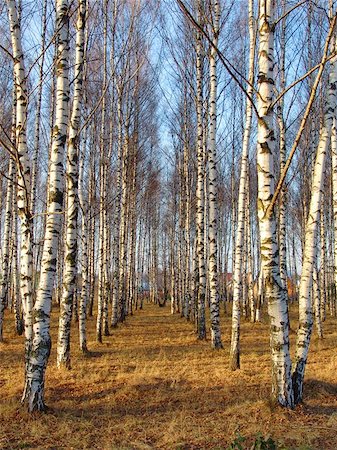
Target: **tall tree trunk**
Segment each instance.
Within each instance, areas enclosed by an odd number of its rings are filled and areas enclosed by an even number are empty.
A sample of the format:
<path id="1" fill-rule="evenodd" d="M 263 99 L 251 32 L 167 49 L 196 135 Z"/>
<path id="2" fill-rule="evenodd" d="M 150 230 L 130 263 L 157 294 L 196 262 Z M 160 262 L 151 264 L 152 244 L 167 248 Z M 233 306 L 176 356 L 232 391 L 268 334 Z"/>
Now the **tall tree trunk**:
<path id="1" fill-rule="evenodd" d="M 3 329 L 4 311 L 8 301 L 8 292 L 10 281 L 10 267 L 9 263 L 10 255 L 10 245 L 11 227 L 13 220 L 12 214 L 13 194 L 13 182 L 15 163 L 12 157 L 10 157 L 9 162 L 7 185 L 6 202 L 5 210 L 4 231 L 2 250 L 2 262 L 1 280 L 0 289 L 0 343 L 3 339 Z M 13 115 L 15 117 L 14 112 Z"/>
<path id="2" fill-rule="evenodd" d="M 301 402 L 303 398 L 303 382 L 313 323 L 312 305 L 310 293 L 311 293 L 314 261 L 317 256 L 317 247 L 315 239 L 318 228 L 323 190 L 323 180 L 325 167 L 326 155 L 331 137 L 331 131 L 336 115 L 337 58 L 335 56 L 331 61 L 329 80 L 329 85 L 325 107 L 323 126 L 321 130 L 314 168 L 311 197 L 308 216 L 305 231 L 305 242 L 303 256 L 302 271 L 299 292 L 299 327 L 297 337 L 295 364 L 293 376 L 293 381 L 295 400 L 296 404 Z M 333 20 L 333 27 L 336 21 L 336 15 Z"/>
<path id="3" fill-rule="evenodd" d="M 36 410 L 41 411 L 45 410 L 44 390 L 45 372 L 51 348 L 50 329 L 50 316 L 53 287 L 56 271 L 58 247 L 58 242 L 63 204 L 63 161 L 67 132 L 69 96 L 69 81 L 68 77 L 69 69 L 68 57 L 69 53 L 69 5 L 67 0 L 57 0 L 56 9 L 56 24 L 58 48 L 56 70 L 57 86 L 56 117 L 53 131 L 52 148 L 50 159 L 49 173 L 47 214 L 43 250 L 40 281 L 33 313 L 34 320 L 33 327 L 33 342 L 26 375 L 24 400 L 28 403 L 28 408 L 31 412 Z"/>
<path id="4" fill-rule="evenodd" d="M 249 189 L 249 183 L 247 183 L 248 173 L 249 143 L 251 130 L 252 116 L 252 103 L 247 98 L 246 109 L 246 120 L 242 148 L 239 190 L 238 205 L 238 221 L 235 245 L 235 258 L 234 263 L 233 286 L 232 329 L 230 357 L 230 367 L 232 371 L 240 368 L 240 300 L 242 293 L 242 272 L 245 222 L 245 211 L 248 215 L 250 210 L 246 211 L 246 199 L 247 195 L 246 190 Z M 254 72 L 255 48 L 254 12 L 253 11 L 253 0 L 249 0 L 249 35 L 250 39 L 249 68 L 247 92 L 251 98 L 253 94 Z M 251 231 L 248 229 L 247 234 Z"/>
<path id="5" fill-rule="evenodd" d="M 125 128 L 125 135 L 123 147 L 122 170 L 122 181 L 121 204 L 120 229 L 119 238 L 119 280 L 118 286 L 119 288 L 119 321 L 122 322 L 126 319 L 126 289 L 127 263 L 127 213 L 128 207 L 127 203 L 128 197 L 128 181 L 129 159 L 129 122 L 127 118 L 127 122 Z"/>
<path id="6" fill-rule="evenodd" d="M 258 134 L 257 155 L 258 177 L 258 212 L 260 235 L 261 265 L 265 283 L 265 293 L 268 306 L 268 312 L 270 320 L 270 341 L 272 364 L 272 394 L 274 399 L 283 406 L 292 408 L 294 403 L 291 374 L 291 363 L 289 349 L 289 323 L 287 297 L 280 278 L 279 261 L 279 252 L 277 240 L 276 217 L 274 210 L 267 214 L 266 213 L 275 189 L 275 171 L 274 167 L 275 149 L 275 132 L 273 126 L 273 112 L 271 106 L 273 98 L 274 82 L 274 0 L 261 0 L 259 16 L 259 54 L 258 61 L 259 65 L 258 88 Z"/>
<path id="7" fill-rule="evenodd" d="M 13 302 L 15 322 L 15 329 L 17 334 L 22 335 L 24 326 L 22 314 L 22 302 L 20 292 L 19 272 L 18 261 L 18 244 L 17 221 L 18 212 L 17 201 L 17 192 L 15 188 L 13 191 L 13 203 L 12 207 L 13 211 L 12 228 L 12 263 L 13 285 Z M 16 172 L 14 175 L 14 181 L 16 184 Z"/>
<path id="8" fill-rule="evenodd" d="M 185 316 L 188 320 L 190 318 L 191 310 L 191 299 L 194 295 L 191 295 L 191 281 L 190 277 L 191 271 L 190 263 L 191 257 L 191 231 L 190 226 L 191 218 L 191 185 L 190 180 L 189 159 L 190 155 L 189 146 L 189 142 L 188 139 L 184 148 L 184 167 L 185 189 L 185 219 L 184 228 L 186 249 L 185 250 L 185 298 Z"/>
<path id="9" fill-rule="evenodd" d="M 89 284 L 89 295 L 88 314 L 91 318 L 93 315 L 93 310 L 95 295 L 96 280 L 95 265 L 95 251 L 96 247 L 95 242 L 96 214 L 93 206 L 96 200 L 95 177 L 95 158 L 91 156 L 89 164 L 90 165 L 89 172 L 89 201 L 90 209 L 89 207 L 88 230 L 88 266 L 89 274 L 88 272 Z"/>
<path id="10" fill-rule="evenodd" d="M 333 219 L 334 242 L 333 249 L 333 263 L 334 275 L 333 279 L 334 285 L 334 293 L 336 297 L 337 291 L 337 119 L 334 115 L 332 124 L 331 135 L 331 147 L 332 169 L 332 187 Z M 335 305 L 333 299 L 333 295 L 330 298 L 330 315 L 334 315 Z"/>
<path id="11" fill-rule="evenodd" d="M 107 74 L 107 38 L 108 16 L 108 0 L 104 0 L 103 12 L 104 16 L 103 43 L 103 83 L 102 87 L 103 91 L 102 110 L 101 120 L 100 141 L 100 191 L 99 214 L 99 247 L 98 270 L 98 290 L 97 311 L 96 334 L 96 338 L 98 342 L 102 343 L 104 306 L 106 301 L 105 282 L 106 260 L 106 216 L 105 212 L 106 204 L 106 189 L 107 167 L 106 130 L 106 118 L 107 100 L 106 96 Z"/>
<path id="12" fill-rule="evenodd" d="M 32 164 L 31 194 L 31 212 L 34 217 L 36 206 L 36 198 L 38 167 L 38 162 L 40 147 L 40 138 L 41 116 L 41 110 L 43 87 L 44 64 L 45 56 L 45 51 L 47 23 L 47 0 L 44 0 L 42 8 L 42 20 L 41 43 L 41 57 L 39 61 L 39 82 L 37 100 L 36 106 L 34 146 L 34 150 Z"/>
<path id="13" fill-rule="evenodd" d="M 79 177 L 79 202 L 82 213 L 82 220 L 81 224 L 82 234 L 81 238 L 82 246 L 82 281 L 80 302 L 79 311 L 79 342 L 80 350 L 85 354 L 88 352 L 87 343 L 86 322 L 87 312 L 87 305 L 89 297 L 89 270 L 88 247 L 88 215 L 89 207 L 87 198 L 84 192 L 84 154 L 80 160 Z M 86 139 L 84 138 L 83 142 L 85 143 Z"/>
<path id="14" fill-rule="evenodd" d="M 216 122 L 217 86 L 217 53 L 212 45 L 210 53 L 210 97 L 209 101 L 210 105 L 209 147 L 208 155 L 209 169 L 209 272 L 210 294 L 210 309 L 211 331 L 211 344 L 214 349 L 222 348 L 220 324 L 219 288 L 218 271 L 218 250 L 217 246 L 218 242 L 217 234 L 218 230 L 218 207 L 217 192 L 218 188 L 217 181 L 217 163 L 216 140 L 217 120 Z M 220 6 L 218 0 L 213 0 L 211 4 L 212 15 L 214 16 L 213 31 L 214 35 L 213 40 L 213 44 L 217 46 L 218 41 L 220 14 Z"/>
<path id="15" fill-rule="evenodd" d="M 73 300 L 76 295 L 77 265 L 77 231 L 78 209 L 78 188 L 79 132 L 83 86 L 84 50 L 84 44 L 86 13 L 86 0 L 79 0 L 78 16 L 76 27 L 76 45 L 74 79 L 74 96 L 69 131 L 69 135 L 67 159 L 67 200 L 66 223 L 66 235 L 64 263 L 64 276 L 62 296 L 60 308 L 58 341 L 57 356 L 57 366 L 60 367 L 70 368 L 70 338 L 72 311 Z"/>
<path id="16" fill-rule="evenodd" d="M 204 179 L 205 175 L 203 137 L 203 68 L 202 51 L 202 37 L 199 31 L 197 33 L 197 60 L 196 64 L 197 78 L 197 188 L 196 192 L 197 204 L 196 218 L 197 238 L 198 275 L 198 312 L 197 316 L 198 324 L 198 339 L 206 339 L 205 303 L 206 281 L 205 254 L 204 231 L 204 211 L 205 207 L 204 194 Z M 202 1 L 198 0 L 198 21 L 201 17 L 202 11 Z"/>
<path id="17" fill-rule="evenodd" d="M 252 249 L 251 234 L 251 223 L 250 200 L 250 183 L 249 168 L 248 166 L 247 175 L 246 202 L 246 230 L 247 252 L 247 273 L 248 277 L 247 281 L 248 285 L 248 299 L 250 311 L 250 321 L 253 322 L 255 321 L 255 314 L 256 304 L 254 296 L 254 265 Z"/>
<path id="18" fill-rule="evenodd" d="M 120 229 L 121 207 L 121 190 L 122 168 L 122 164 L 123 146 L 122 142 L 123 138 L 122 127 L 123 120 L 122 113 L 122 100 L 121 93 L 118 97 L 118 104 L 117 108 L 118 122 L 117 163 L 116 186 L 116 195 L 114 213 L 114 234 L 113 239 L 114 259 L 113 288 L 112 305 L 111 326 L 116 328 L 118 321 L 119 293 L 119 272 L 120 258 L 119 260 L 120 248 L 119 233 Z"/>
<path id="19" fill-rule="evenodd" d="M 317 334 L 320 340 L 321 339 L 323 338 L 323 334 L 321 318 L 321 309 L 320 298 L 321 294 L 320 291 L 319 278 L 319 274 L 317 269 L 318 268 L 314 266 L 313 271 L 313 275 L 312 300 L 314 308 L 315 321 L 317 330 Z"/>
<path id="20" fill-rule="evenodd" d="M 324 205 L 321 210 L 320 219 L 320 231 L 321 259 L 320 270 L 319 274 L 320 296 L 320 318 L 323 323 L 326 318 L 326 289 L 327 285 L 326 280 L 326 273 L 327 261 L 326 254 L 327 246 L 325 228 L 325 210 Z"/>
<path id="21" fill-rule="evenodd" d="M 280 275 L 284 290 L 287 290 L 287 272 L 286 257 L 287 253 L 286 248 L 286 190 L 283 186 L 280 196 L 279 207 L 279 248 L 280 270 Z M 279 128 L 279 132 L 280 164 L 280 173 L 282 173 L 285 167 L 286 159 L 286 130 L 283 113 L 284 107 L 283 96 L 279 103 L 277 109 Z M 280 43 L 280 93 L 285 89 L 285 44 L 286 22 L 285 17 L 282 21 Z M 282 15 L 285 15 L 285 0 L 282 0 Z"/>
<path id="22" fill-rule="evenodd" d="M 21 29 L 18 17 L 15 0 L 7 0 L 8 14 L 9 18 L 12 47 L 12 51 L 14 62 L 14 75 L 16 94 L 16 145 L 17 179 L 18 183 L 17 198 L 18 213 L 21 221 L 21 251 L 20 274 L 20 288 L 24 314 L 25 338 L 25 349 L 26 371 L 27 371 L 32 342 L 33 333 L 32 326 L 33 320 L 32 316 L 33 298 L 32 289 L 33 267 L 32 225 L 30 207 L 30 168 L 26 138 L 27 114 L 28 99 L 24 61 L 21 42 Z"/>

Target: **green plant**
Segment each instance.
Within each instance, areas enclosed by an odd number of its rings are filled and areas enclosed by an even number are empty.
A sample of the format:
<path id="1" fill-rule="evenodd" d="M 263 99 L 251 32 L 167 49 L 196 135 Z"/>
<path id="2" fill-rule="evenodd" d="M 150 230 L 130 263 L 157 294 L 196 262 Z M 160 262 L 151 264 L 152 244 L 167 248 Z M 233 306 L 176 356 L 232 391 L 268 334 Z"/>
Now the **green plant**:
<path id="1" fill-rule="evenodd" d="M 266 439 L 259 433 L 256 438 L 254 444 L 252 445 L 251 450 L 277 450 L 277 446 L 274 440 L 270 437 L 267 439 Z"/>
<path id="2" fill-rule="evenodd" d="M 262 434 L 258 433 L 253 444 L 250 448 L 250 450 L 277 450 L 277 446 L 274 440 L 270 437 L 268 439 L 264 438 Z M 244 443 L 247 439 L 245 437 L 239 434 L 237 436 L 232 443 L 228 446 L 226 450 L 247 450 L 248 447 L 245 446 Z"/>
<path id="3" fill-rule="evenodd" d="M 232 443 L 228 446 L 226 450 L 245 450 L 245 448 L 243 446 L 243 444 L 246 439 L 246 438 L 239 434 L 237 436 Z"/>

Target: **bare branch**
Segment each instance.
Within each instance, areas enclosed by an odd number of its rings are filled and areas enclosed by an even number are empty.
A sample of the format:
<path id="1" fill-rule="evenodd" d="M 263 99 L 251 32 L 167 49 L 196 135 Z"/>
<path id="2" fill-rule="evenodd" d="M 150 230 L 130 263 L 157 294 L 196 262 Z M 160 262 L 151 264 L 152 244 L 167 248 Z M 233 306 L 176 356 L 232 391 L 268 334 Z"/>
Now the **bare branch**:
<path id="1" fill-rule="evenodd" d="M 295 5 L 287 11 L 280 17 L 274 22 L 274 27 L 281 21 L 286 17 L 293 11 L 304 4 L 308 2 L 308 0 L 304 0 Z"/>
<path id="2" fill-rule="evenodd" d="M 226 69 L 233 79 L 238 85 L 248 99 L 251 103 L 254 110 L 258 118 L 259 117 L 257 109 L 252 98 L 248 93 L 238 78 L 235 74 L 236 72 L 240 78 L 244 80 L 248 85 L 250 85 L 257 94 L 258 96 L 258 93 L 254 87 L 245 78 L 227 59 L 224 55 L 219 49 L 213 42 L 212 40 L 202 27 L 194 18 L 185 5 L 181 0 L 176 0 L 179 6 L 185 15 L 191 23 L 197 30 L 201 32 L 208 42 L 215 50 L 220 60 Z"/>
<path id="3" fill-rule="evenodd" d="M 289 156 L 287 160 L 283 171 L 280 176 L 280 178 L 272 199 L 266 211 L 266 215 L 269 216 L 271 215 L 277 199 L 280 193 L 286 177 L 289 168 L 296 150 L 299 144 L 301 138 L 310 113 L 312 105 L 314 101 L 316 94 L 317 89 L 323 73 L 325 65 L 328 59 L 328 52 L 331 39 L 336 25 L 337 15 L 335 15 L 332 20 L 330 26 L 328 34 L 326 40 L 322 59 L 319 70 L 314 83 L 312 89 L 308 103 L 297 134 L 290 152 Z"/>
<path id="4" fill-rule="evenodd" d="M 0 44 L 0 49 L 2 49 L 13 61 L 14 59 L 14 58 L 12 54 L 11 55 L 10 51 Z"/>

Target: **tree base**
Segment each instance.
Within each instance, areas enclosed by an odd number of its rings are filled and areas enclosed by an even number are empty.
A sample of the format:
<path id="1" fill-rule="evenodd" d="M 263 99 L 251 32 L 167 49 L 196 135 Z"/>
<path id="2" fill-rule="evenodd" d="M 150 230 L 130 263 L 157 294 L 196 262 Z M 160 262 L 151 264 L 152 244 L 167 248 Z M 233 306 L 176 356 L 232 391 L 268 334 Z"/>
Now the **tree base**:
<path id="1" fill-rule="evenodd" d="M 49 409 L 44 401 L 44 386 L 42 381 L 42 383 L 36 380 L 31 381 L 26 381 L 24 391 L 21 402 L 24 405 L 26 405 L 29 413 L 46 413 Z"/>
<path id="2" fill-rule="evenodd" d="M 230 370 L 235 371 L 240 369 L 240 355 L 238 351 L 234 351 L 236 352 L 231 353 L 230 357 L 229 366 Z"/>

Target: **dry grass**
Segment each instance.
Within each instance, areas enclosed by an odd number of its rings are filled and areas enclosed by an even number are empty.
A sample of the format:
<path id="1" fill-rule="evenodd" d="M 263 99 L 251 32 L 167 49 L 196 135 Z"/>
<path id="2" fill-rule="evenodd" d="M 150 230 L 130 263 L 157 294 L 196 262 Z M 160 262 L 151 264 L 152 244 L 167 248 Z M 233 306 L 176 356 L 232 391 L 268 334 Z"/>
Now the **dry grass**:
<path id="1" fill-rule="evenodd" d="M 77 331 L 73 332 L 72 371 L 57 371 L 55 364 L 55 344 L 47 373 L 46 400 L 50 408 L 49 414 L 30 416 L 18 405 L 23 385 L 23 339 L 15 336 L 11 319 L 7 313 L 5 330 L 6 342 L 0 345 L 0 449 L 80 449 L 225 449 L 239 433 L 247 438 L 243 447 L 248 449 L 259 432 L 276 440 L 280 448 L 299 449 L 337 449 L 337 412 L 336 355 L 337 333 L 335 323 L 329 317 L 325 324 L 325 339 L 320 342 L 314 334 L 306 375 L 305 404 L 292 412 L 273 406 L 269 400 L 270 384 L 270 372 L 267 325 L 244 323 L 242 327 L 242 369 L 233 373 L 227 369 L 230 332 L 230 317 L 223 318 L 223 335 L 224 351 L 211 351 L 208 342 L 197 342 L 190 323 L 177 316 L 170 316 L 169 309 L 146 305 L 144 311 L 139 311 L 100 345 L 95 343 L 94 320 L 89 320 L 89 346 L 93 353 L 90 357 L 83 357 L 77 349 Z M 54 343 L 57 329 L 56 311 L 52 329 Z"/>

